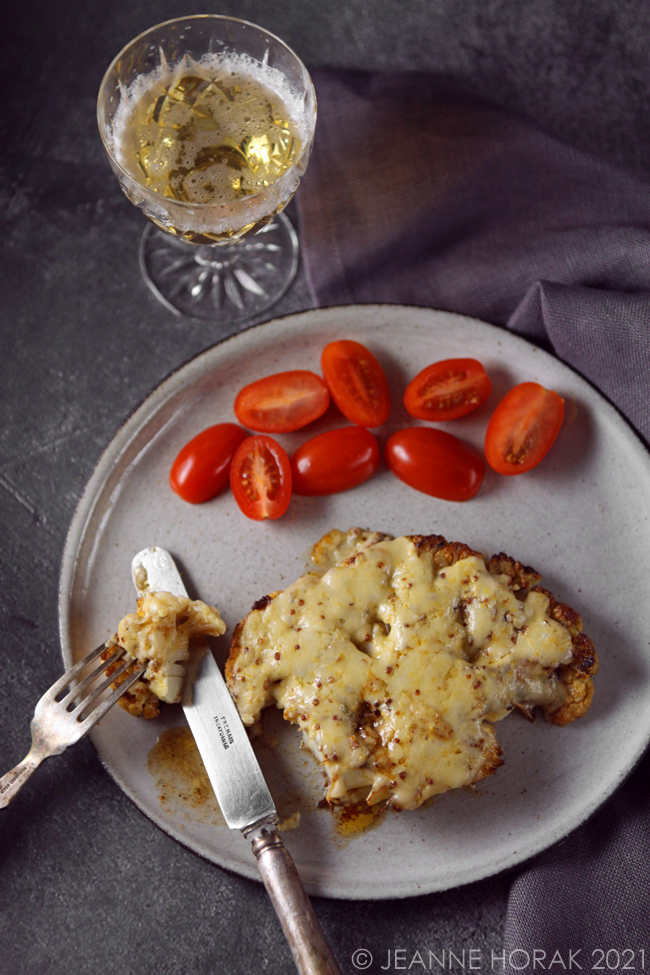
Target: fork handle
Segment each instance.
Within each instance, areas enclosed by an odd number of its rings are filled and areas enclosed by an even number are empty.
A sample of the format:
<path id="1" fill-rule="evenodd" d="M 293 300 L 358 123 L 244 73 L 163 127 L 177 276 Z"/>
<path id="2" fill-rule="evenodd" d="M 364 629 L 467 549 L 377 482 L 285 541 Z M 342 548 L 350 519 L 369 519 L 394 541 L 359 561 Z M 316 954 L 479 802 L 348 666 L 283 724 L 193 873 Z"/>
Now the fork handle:
<path id="1" fill-rule="evenodd" d="M 9 772 L 0 778 L 0 809 L 6 807 L 20 790 L 41 762 L 45 756 L 32 747 L 26 758 Z"/>
<path id="2" fill-rule="evenodd" d="M 302 975 L 341 975 L 339 967 L 327 943 L 310 901 L 304 889 L 294 862 L 275 829 L 264 832 L 253 840 L 252 845 L 262 879 L 280 921 L 298 971 Z"/>

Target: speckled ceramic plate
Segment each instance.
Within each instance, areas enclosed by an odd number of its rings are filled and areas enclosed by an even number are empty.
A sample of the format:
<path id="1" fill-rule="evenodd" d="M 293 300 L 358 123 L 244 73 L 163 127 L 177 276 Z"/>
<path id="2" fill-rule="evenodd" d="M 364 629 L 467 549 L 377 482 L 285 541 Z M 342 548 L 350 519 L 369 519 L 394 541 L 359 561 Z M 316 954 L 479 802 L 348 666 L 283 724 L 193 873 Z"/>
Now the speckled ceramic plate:
<path id="1" fill-rule="evenodd" d="M 304 553 L 327 529 L 357 525 L 399 534 L 439 533 L 489 553 L 503 550 L 540 570 L 545 586 L 582 614 L 586 632 L 594 639 L 602 662 L 594 704 L 585 718 L 563 729 L 514 714 L 496 726 L 506 765 L 472 792 L 449 793 L 416 812 L 387 815 L 371 829 L 351 837 L 343 836 L 329 811 L 315 807 L 323 789 L 319 770 L 299 745 L 298 730 L 275 720 L 280 744 L 257 749 L 281 814 L 301 813 L 301 825 L 284 836 L 311 894 L 347 898 L 406 897 L 470 882 L 517 864 L 563 837 L 589 816 L 631 770 L 650 737 L 650 652 L 648 644 L 650 460 L 644 447 L 612 407 L 567 367 L 519 338 L 478 321 L 448 313 L 400 306 L 357 306 L 309 311 L 255 327 L 206 351 L 164 381 L 124 424 L 102 457 L 76 512 L 65 547 L 60 594 L 61 635 L 65 662 L 81 656 L 112 633 L 122 615 L 135 607 L 129 567 L 134 552 L 159 543 L 177 556 L 192 592 L 219 606 L 230 627 L 220 649 L 225 656 L 232 628 L 259 596 L 284 587 L 304 571 Z M 233 396 L 241 386 L 265 374 L 295 368 L 318 369 L 321 347 L 339 336 L 358 339 L 374 351 L 389 375 L 394 403 L 390 423 L 377 433 L 381 439 L 409 421 L 400 403 L 406 382 L 430 361 L 469 354 L 483 361 L 496 387 L 485 407 L 447 427 L 466 441 L 480 447 L 491 409 L 513 383 L 531 379 L 558 390 L 567 401 L 567 418 L 554 449 L 538 469 L 518 478 L 503 478 L 489 471 L 480 494 L 466 505 L 439 501 L 409 489 L 386 470 L 356 490 L 326 498 L 294 498 L 286 517 L 270 524 L 247 521 L 228 492 L 201 507 L 186 505 L 167 487 L 168 469 L 181 446 L 205 426 L 232 419 Z M 177 764 L 152 766 L 149 757 L 161 733 L 166 742 L 184 722 L 181 710 L 170 706 L 164 719 L 145 723 L 115 708 L 93 732 L 93 741 L 108 771 L 149 818 L 189 848 L 218 864 L 249 877 L 258 876 L 248 842 L 224 825 L 211 799 L 202 799 L 200 773 Z M 281 438 L 289 450 L 312 434 L 298 433 Z M 332 413 L 319 423 L 318 430 L 341 423 Z"/>

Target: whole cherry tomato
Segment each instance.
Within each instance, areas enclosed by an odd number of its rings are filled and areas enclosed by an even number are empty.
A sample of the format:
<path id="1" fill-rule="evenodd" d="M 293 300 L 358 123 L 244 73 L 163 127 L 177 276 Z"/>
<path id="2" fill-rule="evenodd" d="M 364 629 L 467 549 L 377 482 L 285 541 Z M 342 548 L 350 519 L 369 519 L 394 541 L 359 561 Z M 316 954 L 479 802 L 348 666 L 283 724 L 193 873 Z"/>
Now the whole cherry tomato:
<path id="1" fill-rule="evenodd" d="M 557 393 L 533 382 L 528 382 L 517 385 L 509 391 L 496 408 L 488 424 L 485 441 L 485 452 L 487 461 L 494 470 L 504 475 L 514 475 L 526 472 L 541 462 L 555 441 L 562 425 L 564 413 L 564 401 Z"/>
<path id="2" fill-rule="evenodd" d="M 449 501 L 467 501 L 476 495 L 483 481 L 485 466 L 481 458 L 455 437 L 439 429 L 426 427 L 412 427 L 397 431 L 389 438 L 385 450 L 386 464 L 398 477 L 410 486 L 424 493 Z"/>
<path id="3" fill-rule="evenodd" d="M 234 423 L 221 423 L 203 430 L 183 447 L 176 458 L 170 471 L 169 482 L 172 489 L 185 501 L 196 504 L 204 502 L 219 494 L 228 484 L 230 464 L 237 448 L 249 434 Z"/>
<path id="4" fill-rule="evenodd" d="M 242 424 L 256 431 L 271 433 L 295 431 L 321 416 L 329 406 L 330 396 L 325 382 L 315 373 L 304 370 L 294 370 L 267 376 L 248 385 L 239 392 L 235 400 L 234 411 L 237 418 Z"/>
<path id="5" fill-rule="evenodd" d="M 350 340 L 338 340 L 327 345 L 322 352 L 321 365 L 324 377 L 333 399 L 340 410 L 349 421 L 363 427 L 378 427 L 388 419 L 390 408 L 390 397 L 387 381 L 383 370 L 374 355 L 360 343 Z"/>
<path id="6" fill-rule="evenodd" d="M 233 458 L 230 470 L 230 483 L 236 502 L 245 515 L 253 520 L 277 519 L 285 513 L 290 502 L 292 481 L 289 459 L 283 448 L 273 438 L 263 435 L 249 437 L 240 444 Z"/>
<path id="7" fill-rule="evenodd" d="M 376 439 L 367 429 L 357 426 L 351 426 L 325 432 L 302 444 L 292 456 L 291 461 L 293 490 L 295 494 L 312 496 L 333 494 L 355 487 L 370 478 L 380 466 L 380 453 Z"/>
<path id="8" fill-rule="evenodd" d="M 404 396 L 404 404 L 408 412 L 416 418 L 432 421 L 445 421 L 454 419 L 469 413 L 487 400 L 493 386 L 482 364 L 477 360 L 469 358 L 459 358 L 439 361 L 425 368 L 409 383 Z"/>

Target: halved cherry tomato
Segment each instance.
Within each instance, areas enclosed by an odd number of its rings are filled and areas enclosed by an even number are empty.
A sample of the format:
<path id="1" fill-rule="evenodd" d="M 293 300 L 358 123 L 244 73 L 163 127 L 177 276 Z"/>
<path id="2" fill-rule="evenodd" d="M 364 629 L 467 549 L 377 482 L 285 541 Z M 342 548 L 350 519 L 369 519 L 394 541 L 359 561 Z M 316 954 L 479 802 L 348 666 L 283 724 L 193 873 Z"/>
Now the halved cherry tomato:
<path id="1" fill-rule="evenodd" d="M 327 410 L 330 400 L 328 389 L 321 377 L 312 372 L 304 370 L 294 370 L 267 376 L 244 387 L 237 395 L 234 406 L 235 415 L 242 424 L 256 431 L 269 433 L 288 432 L 297 430 L 321 416 Z"/>
<path id="2" fill-rule="evenodd" d="M 439 361 L 425 368 L 409 383 L 404 396 L 404 404 L 408 412 L 414 417 L 435 422 L 451 420 L 467 414 L 486 401 L 491 391 L 492 384 L 482 364 L 477 360 L 469 358 L 459 358 Z"/>
<path id="3" fill-rule="evenodd" d="M 259 435 L 250 437 L 243 441 L 237 449 L 230 468 L 230 483 L 236 502 L 245 515 L 253 520 L 276 519 L 285 514 L 291 498 L 291 468 L 287 454 L 277 442 L 268 436 Z"/>
<path id="4" fill-rule="evenodd" d="M 351 426 L 325 432 L 302 444 L 292 456 L 291 461 L 293 490 L 295 494 L 311 496 L 337 493 L 359 485 L 371 477 L 380 466 L 380 453 L 376 439 L 367 429 L 357 426 Z"/>
<path id="5" fill-rule="evenodd" d="M 204 502 L 219 494 L 228 484 L 230 464 L 237 448 L 248 435 L 247 431 L 232 423 L 221 423 L 203 430 L 183 447 L 176 458 L 170 471 L 169 482 L 172 489 L 185 501 L 196 504 Z"/>
<path id="6" fill-rule="evenodd" d="M 402 480 L 410 486 L 424 493 L 446 500 L 459 502 L 471 499 L 478 491 L 483 481 L 485 466 L 481 458 L 458 439 L 442 430 L 426 427 L 412 427 L 397 431 L 388 440 L 385 451 L 385 457 L 388 467 Z"/>
<path id="7" fill-rule="evenodd" d="M 363 427 L 376 427 L 384 423 L 388 419 L 390 408 L 390 397 L 387 381 L 382 368 L 373 354 L 360 343 L 350 340 L 338 340 L 327 345 L 321 355 L 321 365 L 324 377 L 333 399 L 345 417 L 351 422 Z"/>
<path id="8" fill-rule="evenodd" d="M 564 413 L 564 400 L 555 392 L 533 382 L 528 382 L 517 385 L 509 391 L 496 408 L 489 422 L 486 433 L 485 446 L 486 459 L 494 470 L 504 475 L 514 475 L 526 472 L 539 464 L 554 443 L 562 425 Z"/>

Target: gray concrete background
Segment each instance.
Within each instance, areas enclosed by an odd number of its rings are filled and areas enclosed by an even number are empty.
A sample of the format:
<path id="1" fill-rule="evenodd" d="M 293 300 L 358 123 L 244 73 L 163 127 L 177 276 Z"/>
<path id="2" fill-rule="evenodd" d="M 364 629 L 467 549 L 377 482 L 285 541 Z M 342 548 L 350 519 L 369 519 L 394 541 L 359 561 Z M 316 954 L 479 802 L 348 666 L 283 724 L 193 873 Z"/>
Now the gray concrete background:
<path id="1" fill-rule="evenodd" d="M 215 329 L 174 319 L 145 289 L 136 263 L 143 218 L 124 198 L 105 161 L 95 125 L 95 98 L 104 70 L 120 48 L 143 29 L 170 17 L 199 12 L 230 13 L 259 23 L 283 37 L 311 65 L 433 71 L 450 76 L 502 104 L 528 114 L 569 142 L 612 159 L 643 176 L 649 171 L 650 9 L 644 2 L 493 0 L 371 0 L 286 0 L 282 4 L 250 0 L 201 5 L 152 0 L 47 3 L 39 0 L 3 11 L 0 117 L 0 198 L 3 214 L 0 297 L 0 613 L 0 762 L 3 773 L 24 757 L 29 745 L 28 727 L 36 699 L 61 672 L 57 635 L 57 591 L 60 556 L 75 505 L 99 455 L 123 419 L 165 374 L 219 338 Z M 153 827 L 108 778 L 88 741 L 45 765 L 0 819 L 0 974 L 8 975 L 180 975 L 288 973 L 294 970 L 262 887 L 203 862 Z M 353 949 L 367 946 L 377 958 L 369 972 L 380 972 L 388 949 L 499 949 L 510 878 L 504 875 L 462 889 L 401 902 L 363 904 L 318 900 L 315 908 L 346 972 Z M 280 313 L 309 307 L 311 300 L 302 276 L 276 311 Z"/>

